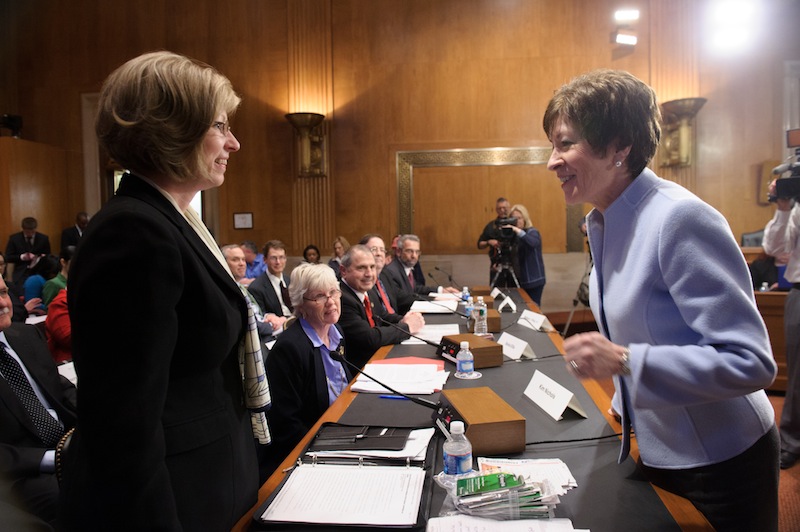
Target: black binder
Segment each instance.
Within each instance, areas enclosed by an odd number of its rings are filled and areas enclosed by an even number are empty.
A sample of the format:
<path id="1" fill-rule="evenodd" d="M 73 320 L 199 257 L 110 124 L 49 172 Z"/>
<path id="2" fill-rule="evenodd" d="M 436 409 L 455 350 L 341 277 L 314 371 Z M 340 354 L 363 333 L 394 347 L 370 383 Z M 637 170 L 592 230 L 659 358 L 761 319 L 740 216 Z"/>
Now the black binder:
<path id="1" fill-rule="evenodd" d="M 424 461 L 386 458 L 318 458 L 312 454 L 316 451 L 357 450 L 379 449 L 386 450 L 400 450 L 404 447 L 410 433 L 417 429 L 374 426 L 352 426 L 333 423 L 325 423 L 301 454 L 295 467 L 289 471 L 276 489 L 264 503 L 260 505 L 253 515 L 253 530 L 319 530 L 342 531 L 355 529 L 362 530 L 375 530 L 396 529 L 418 531 L 424 531 L 429 515 L 434 482 L 433 473 L 438 449 L 442 444 L 440 432 L 435 432 L 428 445 Z M 337 525 L 319 522 L 290 522 L 264 521 L 262 517 L 286 484 L 298 467 L 312 467 L 325 464 L 346 465 L 353 467 L 389 466 L 422 468 L 424 472 L 424 479 L 421 498 L 416 523 L 409 525 L 371 525 L 359 524 Z M 371 436 L 373 440 L 372 445 L 367 444 Z M 366 435 L 359 439 L 357 435 Z M 376 442 L 383 447 L 376 446 Z"/>

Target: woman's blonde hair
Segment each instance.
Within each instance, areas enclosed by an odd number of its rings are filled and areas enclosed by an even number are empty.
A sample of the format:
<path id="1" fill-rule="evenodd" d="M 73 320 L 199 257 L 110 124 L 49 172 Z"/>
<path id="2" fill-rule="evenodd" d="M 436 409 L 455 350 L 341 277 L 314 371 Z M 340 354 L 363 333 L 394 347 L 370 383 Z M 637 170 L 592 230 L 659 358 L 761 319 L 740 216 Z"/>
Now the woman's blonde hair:
<path id="1" fill-rule="evenodd" d="M 527 209 L 524 205 L 520 204 L 514 204 L 509 210 L 509 216 L 513 217 L 512 213 L 515 211 L 521 212 L 524 222 L 524 228 L 527 229 L 533 227 L 532 221 L 531 220 Z"/>
<path id="2" fill-rule="evenodd" d="M 141 55 L 120 66 L 105 81 L 101 91 L 95 125 L 98 140 L 112 158 L 124 168 L 146 176 L 163 175 L 175 180 L 210 179 L 209 170 L 202 162 L 203 154 L 202 141 L 219 114 L 226 113 L 229 120 L 242 100 L 234 91 L 229 80 L 209 65 L 172 52 L 160 51 Z"/>

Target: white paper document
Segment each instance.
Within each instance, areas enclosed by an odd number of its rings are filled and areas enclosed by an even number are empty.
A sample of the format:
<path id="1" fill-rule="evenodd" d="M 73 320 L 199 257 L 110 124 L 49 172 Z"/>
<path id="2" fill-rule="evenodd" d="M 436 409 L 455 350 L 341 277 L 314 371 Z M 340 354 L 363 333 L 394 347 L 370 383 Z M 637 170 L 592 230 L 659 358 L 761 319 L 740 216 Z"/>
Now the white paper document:
<path id="1" fill-rule="evenodd" d="M 390 466 L 304 465 L 295 468 L 278 494 L 260 518 L 267 522 L 279 522 L 376 525 L 391 526 L 416 524 L 426 472 L 420 467 Z"/>
<path id="2" fill-rule="evenodd" d="M 436 344 L 440 344 L 444 336 L 450 336 L 460 334 L 459 324 L 427 324 L 423 326 L 422 330 L 414 335 L 419 338 L 410 337 L 401 343 L 405 345 L 422 345 L 426 343 L 419 339 L 420 338 Z"/>
<path id="3" fill-rule="evenodd" d="M 426 395 L 441 390 L 449 375 L 448 371 L 440 371 L 435 364 L 367 364 L 364 368 L 364 372 L 359 374 L 350 389 L 355 392 L 372 393 L 394 393 L 364 374 L 365 373 L 404 394 Z"/>
<path id="4" fill-rule="evenodd" d="M 463 515 L 455 515 L 443 517 L 436 517 L 429 519 L 425 532 L 571 532 L 575 530 L 570 519 L 563 518 L 543 519 L 532 519 L 501 521 Z"/>
<path id="5" fill-rule="evenodd" d="M 458 306 L 458 301 L 454 300 L 430 301 L 422 301 L 418 300 L 413 302 L 410 310 L 426 314 L 449 314 L 454 312 Z"/>
<path id="6" fill-rule="evenodd" d="M 62 364 L 57 367 L 59 374 L 68 379 L 73 385 L 77 386 L 77 376 L 74 364 L 72 361 Z"/>

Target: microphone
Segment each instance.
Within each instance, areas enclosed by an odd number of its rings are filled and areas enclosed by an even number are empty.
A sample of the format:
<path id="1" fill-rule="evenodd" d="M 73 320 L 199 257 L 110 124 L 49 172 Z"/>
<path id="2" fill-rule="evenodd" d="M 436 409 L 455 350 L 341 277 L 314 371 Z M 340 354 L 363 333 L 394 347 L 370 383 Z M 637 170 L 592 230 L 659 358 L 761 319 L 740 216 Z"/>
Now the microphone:
<path id="1" fill-rule="evenodd" d="M 455 358 L 460 347 L 460 345 L 451 344 L 451 343 L 442 342 L 438 344 L 416 335 L 412 334 L 393 323 L 389 322 L 380 316 L 374 316 L 386 325 L 393 327 L 407 334 L 411 337 L 437 348 L 436 354 L 448 359 L 455 363 L 456 359 Z"/>
<path id="2" fill-rule="evenodd" d="M 441 269 L 437 266 L 435 266 L 434 269 L 446 275 L 448 279 L 452 286 L 459 287 L 463 286 L 456 283 L 455 284 L 453 277 L 447 272 Z"/>
<path id="3" fill-rule="evenodd" d="M 362 371 L 362 369 L 352 363 L 344 357 L 343 351 L 341 343 L 340 346 L 334 351 L 330 353 L 331 358 L 336 361 L 347 364 L 352 369 L 362 374 L 385 388 L 394 394 L 401 396 L 419 405 L 435 410 L 439 410 L 439 405 L 430 401 L 424 399 L 411 396 L 398 391 L 383 383 Z"/>
<path id="4" fill-rule="evenodd" d="M 418 294 L 413 294 L 416 300 L 424 302 L 444 308 L 452 313 L 468 319 L 472 317 L 467 314 L 457 310 L 450 309 L 449 307 L 438 302 L 426 299 Z"/>

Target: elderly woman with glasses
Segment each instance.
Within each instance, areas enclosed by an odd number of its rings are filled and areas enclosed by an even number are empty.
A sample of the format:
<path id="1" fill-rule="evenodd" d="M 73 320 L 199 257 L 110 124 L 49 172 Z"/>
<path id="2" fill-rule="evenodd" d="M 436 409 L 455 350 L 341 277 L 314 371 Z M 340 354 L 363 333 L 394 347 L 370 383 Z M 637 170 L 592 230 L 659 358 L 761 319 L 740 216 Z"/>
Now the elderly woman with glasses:
<path id="1" fill-rule="evenodd" d="M 344 351 L 344 336 L 336 324 L 340 318 L 341 294 L 334 271 L 328 265 L 302 263 L 292 271 L 289 292 L 296 319 L 279 337 L 268 357 L 266 365 L 272 398 L 272 407 L 267 417 L 274 434 L 273 444 L 265 450 L 267 455 L 262 474 L 268 474 L 277 467 L 346 387 L 351 378 L 348 368 L 331 356 Z"/>

